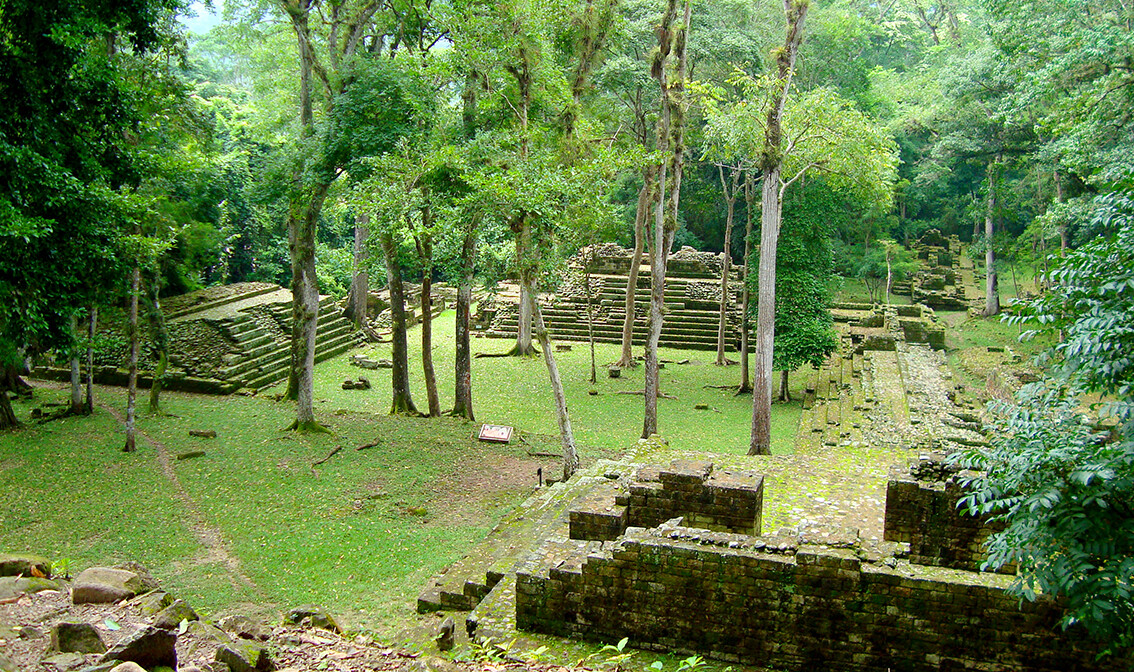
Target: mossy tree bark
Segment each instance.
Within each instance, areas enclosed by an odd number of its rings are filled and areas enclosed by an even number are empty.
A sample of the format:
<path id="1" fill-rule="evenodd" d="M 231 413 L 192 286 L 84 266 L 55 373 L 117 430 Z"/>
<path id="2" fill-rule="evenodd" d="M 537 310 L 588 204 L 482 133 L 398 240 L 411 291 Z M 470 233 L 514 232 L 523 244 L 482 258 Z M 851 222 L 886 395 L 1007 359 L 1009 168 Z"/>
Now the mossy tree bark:
<path id="1" fill-rule="evenodd" d="M 94 341 L 97 329 L 98 313 L 98 306 L 92 304 L 89 309 L 87 329 L 86 358 L 86 366 L 87 370 L 85 395 L 84 404 L 84 413 L 88 415 L 93 412 L 93 363 Z"/>
<path id="2" fill-rule="evenodd" d="M 317 425 L 313 404 L 313 379 L 319 306 L 319 296 L 315 262 L 315 233 L 318 216 L 330 184 L 320 184 L 308 191 L 311 200 L 293 203 L 288 219 L 289 246 L 292 259 L 292 320 L 291 367 L 287 397 L 296 400 L 297 414 L 294 429 L 311 429 Z"/>
<path id="3" fill-rule="evenodd" d="M 369 215 L 361 214 L 357 216 L 354 228 L 353 255 L 353 269 L 352 280 L 348 298 L 346 315 L 354 323 L 356 328 L 361 328 L 365 322 L 368 308 L 369 278 L 366 268 L 367 256 L 366 241 L 369 236 Z"/>
<path id="4" fill-rule="evenodd" d="M 642 439 L 657 434 L 657 401 L 660 387 L 658 359 L 658 351 L 664 311 L 664 292 L 667 258 L 675 236 L 677 227 L 677 215 L 684 162 L 684 138 L 686 105 L 684 86 L 686 73 L 687 39 L 691 15 L 689 0 L 684 5 L 684 20 L 680 24 L 676 22 L 677 0 L 669 0 L 659 31 L 659 48 L 651 67 L 651 74 L 658 81 L 662 94 L 662 113 L 658 127 L 658 150 L 670 152 L 669 160 L 661 166 L 659 177 L 659 194 L 654 223 L 654 243 L 651 262 L 651 294 L 649 336 L 647 341 L 644 391 L 645 405 Z M 672 79 L 668 71 L 671 52 L 677 61 Z"/>
<path id="5" fill-rule="evenodd" d="M 461 253 L 461 263 L 462 273 L 458 289 L 456 309 L 456 339 L 455 384 L 454 407 L 450 414 L 474 420 L 472 397 L 472 379 L 470 333 L 470 319 L 477 241 L 477 229 L 475 223 L 470 222 L 465 230 Z"/>
<path id="6" fill-rule="evenodd" d="M 985 241 L 986 303 L 983 316 L 994 316 L 1000 314 L 1000 305 L 995 251 L 993 243 L 995 227 L 995 218 L 997 206 L 997 188 L 996 179 L 1001 155 L 997 154 L 994 160 L 990 162 L 987 170 L 988 188 L 984 226 Z"/>
<path id="7" fill-rule="evenodd" d="M 647 239 L 647 223 L 657 195 L 657 166 L 649 165 L 642 169 L 643 185 L 639 193 L 636 212 L 634 235 L 634 249 L 630 260 L 624 306 L 625 312 L 622 333 L 622 345 L 621 356 L 616 365 L 623 368 L 634 366 L 636 363 L 633 357 L 633 329 L 636 317 L 636 294 L 640 268 Z"/>
<path id="8" fill-rule="evenodd" d="M 420 293 L 422 361 L 430 417 L 438 417 L 441 413 L 432 353 L 432 306 L 431 295 L 433 246 L 429 231 L 432 225 L 429 207 L 422 211 L 424 233 L 417 236 L 415 240 L 422 265 L 422 281 Z"/>
<path id="9" fill-rule="evenodd" d="M 404 289 L 401 275 L 402 271 L 392 233 L 385 231 L 379 235 L 386 263 L 388 283 L 390 292 L 392 337 L 392 368 L 391 373 L 392 391 L 391 414 L 419 415 L 412 399 L 409 381 L 408 352 Z"/>
<path id="10" fill-rule="evenodd" d="M 771 436 L 770 427 L 771 417 L 775 305 L 776 253 L 782 214 L 782 199 L 784 186 L 781 171 L 784 158 L 782 146 L 783 138 L 782 123 L 810 0 L 784 0 L 786 34 L 784 46 L 776 51 L 776 74 L 773 93 L 767 114 L 764 143 L 758 161 L 763 180 L 761 206 L 761 243 L 758 273 L 758 290 L 752 431 L 748 455 L 770 454 Z"/>

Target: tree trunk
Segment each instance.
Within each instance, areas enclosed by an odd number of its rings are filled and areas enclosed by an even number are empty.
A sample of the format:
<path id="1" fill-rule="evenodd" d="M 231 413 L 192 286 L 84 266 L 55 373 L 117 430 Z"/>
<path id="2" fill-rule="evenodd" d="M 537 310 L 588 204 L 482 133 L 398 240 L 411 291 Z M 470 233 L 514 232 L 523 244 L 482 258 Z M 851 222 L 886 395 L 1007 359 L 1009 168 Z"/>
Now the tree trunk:
<path id="1" fill-rule="evenodd" d="M 367 316 L 369 287 L 368 272 L 365 267 L 367 256 L 365 242 L 369 235 L 368 224 L 370 218 L 366 215 L 358 215 L 354 229 L 353 258 L 353 275 L 347 305 L 346 316 L 354 322 L 356 328 L 360 328 L 364 325 Z"/>
<path id="2" fill-rule="evenodd" d="M 470 224 L 465 232 L 461 253 L 461 263 L 462 273 L 458 289 L 456 309 L 455 383 L 454 405 L 451 415 L 464 417 L 470 420 L 475 420 L 472 401 L 471 376 L 470 315 L 476 251 L 476 224 Z"/>
<path id="3" fill-rule="evenodd" d="M 780 389 L 779 400 L 784 403 L 790 402 L 791 398 L 789 386 L 789 371 L 783 370 L 781 373 Z"/>
<path id="4" fill-rule="evenodd" d="M 86 352 L 87 378 L 86 376 L 86 393 L 84 403 L 84 413 L 90 415 L 93 411 L 93 359 L 94 343 L 97 327 L 97 320 L 98 310 L 97 305 L 92 305 L 89 310 L 88 333 Z"/>
<path id="5" fill-rule="evenodd" d="M 1069 239 L 1066 221 L 1066 217 L 1061 217 L 1058 231 L 1060 239 L 1060 247 L 1061 253 L 1067 250 L 1069 243 Z M 1061 176 L 1057 167 L 1053 172 L 1053 176 L 1056 193 L 1056 203 L 1064 203 L 1064 194 Z"/>
<path id="6" fill-rule="evenodd" d="M 639 193 L 635 223 L 634 251 L 631 258 L 626 289 L 624 322 L 622 332 L 622 353 L 617 365 L 622 368 L 635 366 L 632 349 L 633 339 L 633 331 L 636 315 L 636 290 L 646 237 L 646 226 L 657 191 L 656 177 L 658 166 L 650 165 L 643 169 L 643 186 Z"/>
<path id="7" fill-rule="evenodd" d="M 543 319 L 542 312 L 533 297 L 533 313 L 536 326 L 535 334 L 540 343 L 545 363 L 549 376 L 555 404 L 563 451 L 563 481 L 568 480 L 575 472 L 579 465 L 579 461 L 562 384 L 553 353 L 553 349 L 549 333 Z"/>
<path id="8" fill-rule="evenodd" d="M 755 202 L 752 175 L 750 171 L 746 176 L 745 187 L 746 209 L 746 224 L 744 256 L 744 264 L 742 274 L 742 310 L 741 333 L 741 379 L 737 394 L 752 392 L 749 363 L 750 300 L 749 277 L 749 259 L 751 255 L 751 242 L 754 204 Z"/>
<path id="9" fill-rule="evenodd" d="M 161 279 L 162 275 L 160 267 L 154 274 L 150 282 L 149 306 L 147 310 L 154 347 L 157 356 L 150 390 L 148 407 L 151 414 L 160 413 L 160 395 L 163 390 L 169 359 L 169 337 L 164 316 L 160 304 Z"/>
<path id="10" fill-rule="evenodd" d="M 771 436 L 770 432 L 775 314 L 776 253 L 782 213 L 782 121 L 787 98 L 790 94 L 792 78 L 809 4 L 807 0 L 783 0 L 787 22 L 784 48 L 777 51 L 777 73 L 775 95 L 767 113 L 764 144 L 759 161 L 763 176 L 761 226 L 761 244 L 758 274 L 758 295 L 756 341 L 756 360 L 753 396 L 753 414 L 751 438 L 748 455 L 770 454 Z"/>
<path id="11" fill-rule="evenodd" d="M 0 389 L 0 430 L 12 429 L 20 426 L 13 409 L 6 389 Z"/>
<path id="12" fill-rule="evenodd" d="M 741 171 L 739 167 L 732 169 L 731 190 L 726 180 L 723 166 L 717 166 L 723 193 L 727 206 L 726 223 L 724 239 L 720 307 L 717 341 L 717 354 L 716 365 L 721 366 L 728 364 L 725 352 L 728 310 L 728 303 L 729 275 L 731 268 L 731 239 L 736 198 L 736 193 L 739 177 Z"/>
<path id="13" fill-rule="evenodd" d="M 289 244 L 292 260 L 292 310 L 291 367 L 287 397 L 297 401 L 297 418 L 291 428 L 300 431 L 322 431 L 322 427 L 316 422 L 313 405 L 313 376 L 319 308 L 319 296 L 315 262 L 315 236 L 318 215 L 330 184 L 317 186 L 306 203 L 301 197 L 292 201 L 288 221 Z"/>
<path id="14" fill-rule="evenodd" d="M 647 344 L 644 397 L 645 405 L 642 439 L 657 434 L 657 399 L 660 388 L 658 358 L 658 351 L 664 311 L 664 290 L 668 253 L 676 233 L 678 208 L 684 159 L 685 98 L 684 89 L 686 70 L 686 49 L 690 20 L 690 4 L 687 0 L 684 7 L 684 21 L 675 32 L 673 25 L 676 9 L 676 0 L 669 1 L 659 34 L 659 54 L 655 56 L 652 72 L 661 87 L 663 114 L 659 122 L 658 151 L 672 150 L 668 163 L 662 165 L 659 177 L 658 205 L 656 210 L 654 246 L 651 262 L 651 297 L 649 338 Z M 677 58 L 676 72 L 671 83 L 666 72 L 666 59 L 671 47 Z"/>
<path id="15" fill-rule="evenodd" d="M 988 316 L 994 316 L 1000 314 L 1000 305 L 998 287 L 998 279 L 996 269 L 996 260 L 993 242 L 994 238 L 994 225 L 997 202 L 995 174 L 995 170 L 999 157 L 989 166 L 987 204 L 984 224 L 985 228 L 986 248 L 985 258 L 986 272 L 986 305 L 983 315 Z"/>
<path id="16" fill-rule="evenodd" d="M 404 293 L 400 264 L 397 258 L 397 250 L 391 233 L 383 232 L 380 237 L 387 268 L 387 276 L 390 293 L 392 332 L 392 401 L 390 414 L 419 415 L 410 394 L 407 335 Z"/>
<path id="17" fill-rule="evenodd" d="M 764 171 L 762 192 L 761 243 L 758 277 L 757 315 L 753 404 L 752 434 L 748 455 L 770 454 L 770 432 L 775 314 L 776 251 L 781 220 L 780 183 L 780 169 L 778 165 L 770 171 Z"/>
<path id="18" fill-rule="evenodd" d="M 72 335 L 74 343 L 70 361 L 70 413 L 75 415 L 82 414 L 84 409 L 82 398 L 82 389 L 79 342 L 80 344 L 78 312 L 72 315 L 71 325 Z"/>
<path id="19" fill-rule="evenodd" d="M 517 234 L 517 266 L 519 270 L 520 290 L 517 323 L 517 335 L 516 342 L 510 354 L 515 356 L 530 357 L 535 355 L 535 349 L 532 343 L 532 312 L 531 307 L 535 301 L 535 261 L 529 258 L 532 254 L 531 227 L 527 213 L 519 216 L 513 227 Z"/>
<path id="20" fill-rule="evenodd" d="M 420 301 L 422 314 L 421 323 L 422 362 L 426 388 L 429 413 L 430 417 L 438 417 L 441 413 L 432 354 L 432 305 L 431 298 L 432 266 L 432 242 L 428 233 L 424 233 L 418 239 L 419 254 L 423 265 Z M 423 220 L 428 220 L 429 215 L 423 212 Z"/>
<path id="21" fill-rule="evenodd" d="M 136 448 L 135 431 L 137 383 L 139 351 L 138 309 L 140 286 L 140 269 L 137 265 L 133 267 L 131 278 L 131 285 L 129 301 L 128 328 L 128 336 L 130 344 L 128 367 L 128 373 L 126 421 L 125 425 L 126 437 L 124 452 L 134 452 Z"/>
<path id="22" fill-rule="evenodd" d="M 597 381 L 593 312 L 593 302 L 591 282 L 590 268 L 594 261 L 593 244 L 589 251 L 588 259 L 585 263 L 584 275 L 587 311 L 588 337 L 590 353 L 590 384 L 595 385 Z"/>

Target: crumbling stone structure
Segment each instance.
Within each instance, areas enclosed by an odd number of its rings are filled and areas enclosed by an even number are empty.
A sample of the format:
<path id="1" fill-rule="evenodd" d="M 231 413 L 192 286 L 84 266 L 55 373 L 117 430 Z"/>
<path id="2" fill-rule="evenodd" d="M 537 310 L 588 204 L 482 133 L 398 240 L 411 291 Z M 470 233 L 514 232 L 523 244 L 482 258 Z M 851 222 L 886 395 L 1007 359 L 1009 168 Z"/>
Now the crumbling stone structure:
<path id="1" fill-rule="evenodd" d="M 920 303 L 936 309 L 955 310 L 967 310 L 969 305 L 963 284 L 959 283 L 961 243 L 955 235 L 946 238 L 936 229 L 930 229 L 914 245 L 912 249 L 917 254 L 922 266 L 909 283 L 895 286 L 894 291 L 900 293 L 908 293 L 914 303 Z"/>
<path id="2" fill-rule="evenodd" d="M 585 341 L 589 338 L 588 305 L 596 342 L 621 342 L 625 314 L 625 297 L 632 251 L 610 243 L 586 248 L 568 262 L 568 269 L 554 293 L 541 298 L 541 307 L 549 329 L 558 340 Z M 709 350 L 716 348 L 720 312 L 722 256 L 685 247 L 668 257 L 664 297 L 666 313 L 660 342 L 662 346 Z M 475 332 L 489 337 L 515 338 L 517 326 L 519 288 L 504 286 L 495 299 L 481 302 L 473 319 Z M 644 264 L 637 280 L 632 342 L 640 344 L 646 341 L 648 325 L 650 278 L 648 266 Z M 741 324 L 740 297 L 741 287 L 739 273 L 734 269 L 731 276 L 726 311 L 728 347 L 738 350 Z"/>
<path id="3" fill-rule="evenodd" d="M 712 463 L 700 461 L 677 461 L 670 468 L 646 467 L 639 469 L 627 492 L 601 490 L 569 510 L 571 539 L 602 540 L 615 539 L 626 531 L 627 527 L 654 527 L 675 517 L 683 517 L 693 525 L 704 529 L 760 535 L 763 494 L 763 478 L 749 473 L 714 470 Z"/>
<path id="4" fill-rule="evenodd" d="M 515 615 L 519 629 L 606 641 L 629 637 L 634 646 L 663 651 L 696 652 L 726 661 L 785 670 L 991 670 L 1041 672 L 1125 669 L 1125 660 L 1096 660 L 1092 648 L 1055 628 L 1062 610 L 1053 599 L 1022 603 L 1007 590 L 1011 577 L 929 565 L 944 553 L 927 553 L 929 535 L 909 528 L 927 521 L 919 507 L 927 499 L 920 495 L 887 501 L 888 527 L 925 540 L 915 558 L 904 543 L 860 541 L 854 532 L 818 535 L 787 531 L 771 536 L 712 531 L 691 523 L 698 513 L 685 514 L 653 527 L 628 526 L 617 538 L 600 542 L 582 539 L 591 528 L 605 535 L 612 529 L 572 518 L 572 542 L 544 543 L 516 568 Z M 655 490 L 663 492 L 670 483 L 686 505 L 705 507 L 710 500 L 712 468 L 689 463 L 659 471 Z M 677 508 L 651 506 L 629 494 L 622 505 L 628 519 L 639 505 L 652 516 Z M 758 501 L 751 493 L 740 497 L 748 504 Z M 922 465 L 915 471 L 924 477 L 930 468 Z"/>
<path id="5" fill-rule="evenodd" d="M 908 543 L 910 563 L 979 571 L 986 556 L 983 545 L 989 536 L 1004 527 L 969 515 L 958 509 L 958 502 L 962 495 L 957 470 L 946 464 L 941 455 L 926 455 L 914 460 L 908 465 L 896 465 L 891 469 L 887 492 L 884 538 L 888 541 Z M 1015 567 L 1004 567 L 1001 572 L 1015 574 Z"/>

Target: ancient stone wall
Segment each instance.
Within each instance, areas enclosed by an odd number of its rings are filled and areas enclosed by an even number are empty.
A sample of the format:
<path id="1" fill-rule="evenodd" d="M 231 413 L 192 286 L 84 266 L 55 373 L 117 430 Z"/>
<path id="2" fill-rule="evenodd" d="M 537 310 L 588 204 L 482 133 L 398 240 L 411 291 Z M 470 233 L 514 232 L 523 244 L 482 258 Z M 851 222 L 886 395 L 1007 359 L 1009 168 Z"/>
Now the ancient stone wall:
<path id="1" fill-rule="evenodd" d="M 954 476 L 938 459 L 921 459 L 908 466 L 896 466 L 891 469 L 887 492 L 884 538 L 888 541 L 910 543 L 909 559 L 911 563 L 977 571 L 987 556 L 983 546 L 988 537 L 1002 527 L 987 524 L 981 519 L 962 512 L 956 507 L 961 495 L 961 489 Z M 1014 573 L 1014 567 L 1006 567 L 1004 573 Z"/>
<path id="2" fill-rule="evenodd" d="M 569 513 L 570 538 L 602 541 L 616 539 L 628 526 L 654 527 L 675 517 L 683 517 L 692 525 L 704 529 L 754 535 L 760 534 L 763 497 L 763 478 L 747 473 L 716 470 L 710 461 L 677 460 L 668 468 L 642 467 L 626 489 L 602 489 L 572 507 Z"/>
<path id="3" fill-rule="evenodd" d="M 681 526 L 676 520 L 654 529 L 630 527 L 622 538 L 579 558 L 535 554 L 518 568 L 516 587 L 516 622 L 520 629 L 613 642 L 628 636 L 633 646 L 666 651 L 694 651 L 724 660 L 785 670 L 990 670 L 1044 672 L 1124 669 L 1124 662 L 1095 662 L 1094 655 L 1055 627 L 1061 611 L 1050 600 L 1022 604 L 1006 590 L 1010 577 L 912 565 L 904 561 L 867 561 L 852 549 L 803 544 L 797 548 L 770 545 L 764 538 L 711 532 Z"/>

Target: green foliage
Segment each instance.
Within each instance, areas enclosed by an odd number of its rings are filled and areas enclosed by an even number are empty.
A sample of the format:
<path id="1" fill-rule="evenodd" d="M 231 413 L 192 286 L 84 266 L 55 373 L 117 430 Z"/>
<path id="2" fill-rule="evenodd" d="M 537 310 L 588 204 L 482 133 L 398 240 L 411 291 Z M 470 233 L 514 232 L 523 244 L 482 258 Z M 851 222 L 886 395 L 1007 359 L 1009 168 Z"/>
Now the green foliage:
<path id="1" fill-rule="evenodd" d="M 1039 594 L 1059 594 L 1069 600 L 1064 627 L 1082 624 L 1092 635 L 1119 648 L 1134 644 L 1134 274 L 1134 202 L 1127 194 L 1099 198 L 1093 224 L 1108 233 L 1068 255 L 1050 275 L 1051 291 L 1035 301 L 1018 305 L 1007 321 L 1036 327 L 1034 333 L 1063 331 L 1064 338 L 1041 358 L 1051 368 L 1046 378 L 1021 390 L 1014 403 L 994 403 L 991 448 L 967 450 L 956 459 L 963 466 L 984 471 L 966 482 L 969 491 L 961 502 L 973 515 L 988 515 L 1005 523 L 1007 529 L 990 537 L 988 567 L 1017 562 L 1020 571 L 1014 589 L 1028 600 Z"/>

